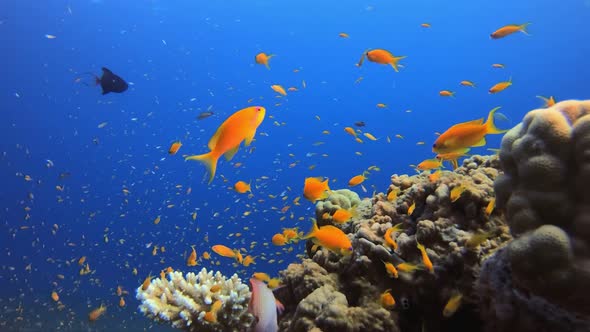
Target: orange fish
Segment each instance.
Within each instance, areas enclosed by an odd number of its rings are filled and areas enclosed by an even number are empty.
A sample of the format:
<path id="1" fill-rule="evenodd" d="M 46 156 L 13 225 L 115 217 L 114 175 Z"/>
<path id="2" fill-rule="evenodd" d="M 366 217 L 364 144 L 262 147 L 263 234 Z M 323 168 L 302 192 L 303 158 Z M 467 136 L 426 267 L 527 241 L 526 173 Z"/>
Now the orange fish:
<path id="1" fill-rule="evenodd" d="M 239 193 L 242 194 L 247 192 L 251 192 L 251 185 L 243 181 L 239 181 L 234 184 L 234 190 Z"/>
<path id="2" fill-rule="evenodd" d="M 152 277 L 150 273 L 144 280 L 141 287 L 144 291 L 150 286 Z"/>
<path id="3" fill-rule="evenodd" d="M 420 251 L 422 256 L 422 259 L 424 266 L 428 269 L 430 273 L 434 273 L 434 268 L 432 263 L 427 254 L 426 250 L 424 246 L 418 242 L 417 243 L 417 247 Z"/>
<path id="4" fill-rule="evenodd" d="M 369 179 L 364 175 L 369 173 L 366 170 L 363 174 L 352 177 L 348 182 L 348 186 L 353 187 L 358 185 L 362 183 L 367 179 Z"/>
<path id="5" fill-rule="evenodd" d="M 78 261 L 78 265 L 82 266 L 85 262 L 86 260 L 86 256 L 82 256 Z"/>
<path id="6" fill-rule="evenodd" d="M 365 57 L 370 61 L 380 64 L 387 64 L 391 65 L 396 72 L 398 72 L 398 62 L 407 56 L 401 56 L 397 57 L 388 51 L 383 49 L 375 49 L 371 50 L 365 52 L 362 56 L 357 66 L 359 67 L 363 64 Z"/>
<path id="7" fill-rule="evenodd" d="M 427 23 L 423 23 L 422 22 L 421 27 L 426 28 L 430 28 L 431 26 L 431 24 Z"/>
<path id="8" fill-rule="evenodd" d="M 175 155 L 178 151 L 182 145 L 183 144 L 179 141 L 172 143 L 169 149 L 168 153 L 171 155 Z"/>
<path id="9" fill-rule="evenodd" d="M 273 236 L 271 240 L 272 243 L 277 246 L 284 246 L 287 242 L 287 241 L 284 235 L 279 233 L 278 233 L 274 235 Z"/>
<path id="10" fill-rule="evenodd" d="M 124 307 L 126 303 L 125 302 L 124 298 L 122 297 L 120 297 L 119 305 L 120 307 Z"/>
<path id="11" fill-rule="evenodd" d="M 437 154 L 436 158 L 441 160 L 442 161 L 450 161 L 454 170 L 458 168 L 458 159 L 464 156 L 466 156 L 466 153 L 471 149 L 467 148 L 463 148 L 465 149 L 459 149 L 459 150 L 447 153 Z"/>
<path id="12" fill-rule="evenodd" d="M 485 214 L 488 216 L 490 216 L 493 211 L 494 210 L 496 201 L 495 197 L 493 197 L 488 204 L 485 209 Z"/>
<path id="13" fill-rule="evenodd" d="M 404 262 L 405 263 L 401 263 L 396 266 L 397 270 L 407 273 L 412 273 L 417 270 L 421 270 L 422 268 L 422 267 L 415 264 Z"/>
<path id="14" fill-rule="evenodd" d="M 445 97 L 454 97 L 455 94 L 456 93 L 448 90 L 441 90 L 440 92 L 439 90 L 439 95 Z"/>
<path id="15" fill-rule="evenodd" d="M 198 265 L 197 260 L 197 254 L 193 245 L 192 250 L 192 251 L 188 258 L 186 263 L 188 267 L 189 266 L 194 266 Z"/>
<path id="16" fill-rule="evenodd" d="M 493 66 L 491 67 L 496 68 L 501 68 L 499 69 L 504 68 L 505 68 L 505 65 L 503 64 L 498 64 L 496 63 L 491 65 Z"/>
<path id="17" fill-rule="evenodd" d="M 332 221 L 340 224 L 344 223 L 348 221 L 354 216 L 356 215 L 356 210 L 353 208 L 349 209 L 351 210 L 343 209 L 341 208 L 334 212 L 334 213 L 331 217 Z"/>
<path id="18" fill-rule="evenodd" d="M 467 188 L 467 186 L 463 184 L 458 185 L 460 186 L 456 186 L 451 190 L 450 195 L 451 202 L 455 202 L 456 201 L 460 198 L 462 194 Z"/>
<path id="19" fill-rule="evenodd" d="M 357 133 L 355 131 L 352 127 L 346 127 L 344 128 L 345 132 L 346 132 L 351 135 L 355 137 L 355 138 L 357 137 Z"/>
<path id="20" fill-rule="evenodd" d="M 539 98 L 544 101 L 544 107 L 547 108 L 552 106 L 555 105 L 556 102 L 553 96 L 547 97 L 549 98 L 542 96 L 537 96 L 535 97 Z"/>
<path id="21" fill-rule="evenodd" d="M 59 300 L 59 296 L 57 292 L 53 291 L 51 294 L 51 297 L 53 301 L 58 302 Z"/>
<path id="22" fill-rule="evenodd" d="M 476 87 L 474 83 L 472 81 L 466 80 L 464 80 L 459 83 L 463 86 Z"/>
<path id="23" fill-rule="evenodd" d="M 510 77 L 508 81 L 499 82 L 490 88 L 489 91 L 490 94 L 494 94 L 502 91 L 512 85 L 512 78 Z"/>
<path id="24" fill-rule="evenodd" d="M 398 272 L 394 265 L 392 263 L 388 262 L 382 261 L 384 263 L 386 270 L 387 274 L 392 278 L 398 278 Z"/>
<path id="25" fill-rule="evenodd" d="M 497 39 L 505 37 L 509 35 L 520 31 L 521 32 L 527 35 L 529 35 L 527 29 L 526 31 L 527 26 L 531 24 L 532 23 L 525 23 L 520 25 L 512 24 L 504 26 L 493 32 L 490 36 L 493 39 Z"/>
<path id="26" fill-rule="evenodd" d="M 237 256 L 236 255 L 235 251 L 231 249 L 226 246 L 222 245 L 214 245 L 213 247 L 212 245 L 212 250 L 219 255 L 224 256 L 222 257 L 234 258 Z"/>
<path id="27" fill-rule="evenodd" d="M 344 38 L 349 38 L 349 35 L 346 33 L 339 33 L 339 37 Z"/>
<path id="28" fill-rule="evenodd" d="M 434 183 L 439 180 L 442 174 L 442 171 L 440 169 L 435 172 L 431 174 L 428 175 L 429 181 L 432 183 Z"/>
<path id="29" fill-rule="evenodd" d="M 217 323 L 217 312 L 221 309 L 222 305 L 223 304 L 221 300 L 216 300 L 211 307 L 211 310 L 206 312 L 203 318 L 208 322 L 211 323 Z"/>
<path id="30" fill-rule="evenodd" d="M 247 255 L 243 260 L 242 265 L 246 267 L 247 267 L 251 264 L 255 264 L 254 257 Z"/>
<path id="31" fill-rule="evenodd" d="M 269 61 L 274 55 L 272 54 L 268 55 L 264 53 L 260 52 L 262 53 L 258 53 L 255 57 L 255 61 L 257 64 L 261 64 L 265 65 L 267 69 L 270 69 L 269 65 Z"/>
<path id="32" fill-rule="evenodd" d="M 460 293 L 456 293 L 450 298 L 443 309 L 443 316 L 445 317 L 449 317 L 453 315 L 458 309 L 460 307 L 462 298 L 462 294 Z"/>
<path id="33" fill-rule="evenodd" d="M 329 195 L 330 189 L 328 183 L 328 179 L 324 180 L 320 177 L 309 177 L 305 179 L 303 196 L 307 199 L 314 203 L 318 200 L 326 199 Z"/>
<path id="34" fill-rule="evenodd" d="M 416 167 L 416 169 L 423 171 L 429 170 L 436 169 L 443 167 L 442 162 L 442 160 L 434 158 L 435 159 L 427 159 L 419 163 Z"/>
<path id="35" fill-rule="evenodd" d="M 344 232 L 335 226 L 327 225 L 318 228 L 316 221 L 313 221 L 312 229 L 309 234 L 303 237 L 303 239 L 312 239 L 313 243 L 326 248 L 336 253 L 347 255 L 352 253 L 352 245 L 350 240 Z"/>
<path id="36" fill-rule="evenodd" d="M 237 152 L 242 141 L 245 141 L 245 146 L 249 146 L 254 138 L 257 129 L 264 119 L 266 108 L 258 106 L 252 106 L 236 112 L 224 121 L 210 140 L 208 146 L 211 151 L 205 154 L 188 156 L 184 160 L 196 160 L 204 163 L 208 169 L 210 174 L 209 183 L 213 180 L 216 170 L 218 160 L 223 154 L 227 160 L 231 160 Z"/>
<path id="37" fill-rule="evenodd" d="M 100 307 L 93 310 L 89 313 L 88 318 L 89 321 L 96 321 L 99 317 L 103 315 L 106 310 L 106 306 L 105 306 L 101 304 Z"/>
<path id="38" fill-rule="evenodd" d="M 391 289 L 389 289 L 382 293 L 380 298 L 382 306 L 386 309 L 390 309 L 394 307 L 396 302 L 391 293 Z"/>
<path id="39" fill-rule="evenodd" d="M 270 276 L 266 273 L 262 272 L 254 272 L 252 276 L 258 280 L 265 282 L 269 282 L 271 280 Z"/>
<path id="40" fill-rule="evenodd" d="M 482 119 L 474 120 L 454 125 L 438 137 L 433 146 L 432 151 L 439 154 L 453 152 L 463 149 L 476 146 L 482 146 L 486 144 L 485 137 L 488 134 L 497 134 L 506 132 L 506 130 L 501 130 L 496 127 L 494 123 L 494 113 L 501 107 L 496 107 L 489 112 L 487 120 L 484 124 Z"/>
<path id="41" fill-rule="evenodd" d="M 280 85 L 271 85 L 271 88 L 276 92 L 284 96 L 288 95 L 287 94 L 285 89 Z"/>
<path id="42" fill-rule="evenodd" d="M 412 215 L 416 207 L 416 202 L 414 201 L 410 206 L 407 211 L 407 215 L 410 216 Z"/>
<path id="43" fill-rule="evenodd" d="M 398 248 L 397 244 L 393 238 L 401 229 L 404 225 L 401 223 L 399 223 L 394 226 L 387 229 L 384 235 L 384 239 L 387 245 L 391 247 L 394 251 Z"/>

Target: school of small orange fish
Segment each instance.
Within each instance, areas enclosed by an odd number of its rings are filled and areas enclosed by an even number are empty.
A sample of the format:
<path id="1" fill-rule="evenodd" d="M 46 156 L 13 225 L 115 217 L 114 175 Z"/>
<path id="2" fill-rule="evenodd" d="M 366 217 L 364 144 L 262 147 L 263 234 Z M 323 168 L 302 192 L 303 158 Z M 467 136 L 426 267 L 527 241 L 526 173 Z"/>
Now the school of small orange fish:
<path id="1" fill-rule="evenodd" d="M 101 236 L 105 246 L 103 250 L 120 251 L 117 267 L 131 275 L 143 278 L 142 289 L 147 288 L 153 276 L 177 269 L 182 270 L 201 265 L 216 266 L 232 264 L 235 270 L 243 275 L 247 272 L 274 289 L 281 285 L 281 280 L 255 268 L 257 261 L 264 261 L 269 264 L 284 263 L 283 255 L 293 252 L 293 244 L 310 239 L 314 244 L 313 250 L 324 248 L 338 254 L 347 255 L 353 251 L 350 240 L 339 228 L 329 225 L 318 227 L 314 221 L 308 224 L 306 215 L 296 216 L 291 207 L 306 204 L 313 208 L 312 204 L 329 196 L 331 183 L 336 183 L 336 179 L 327 179 L 327 175 L 299 179 L 303 187 L 302 192 L 287 186 L 282 193 L 265 193 L 265 183 L 270 176 L 262 176 L 256 179 L 242 179 L 232 184 L 221 174 L 217 180 L 226 184 L 227 189 L 237 193 L 238 197 L 227 194 L 226 200 L 235 199 L 226 208 L 213 213 L 210 217 L 199 216 L 199 209 L 189 210 L 187 198 L 191 195 L 192 187 L 179 184 L 172 188 L 167 186 L 160 190 L 173 192 L 158 212 L 153 214 L 140 237 L 148 240 L 143 247 L 126 248 L 127 234 L 107 227 Z M 76 256 L 64 259 L 46 257 L 47 261 L 56 265 L 57 271 L 45 271 L 50 287 L 39 286 L 56 305 L 58 310 L 66 310 L 71 297 L 75 297 L 80 287 L 101 286 L 109 290 L 103 297 L 89 301 L 88 321 L 95 321 L 105 314 L 108 307 L 125 307 L 128 293 L 117 280 L 102 280 L 95 276 L 96 271 L 92 268 L 102 256 L 97 253 L 101 244 L 89 242 L 84 235 L 70 234 L 65 246 L 71 247 Z M 263 106 L 248 106 L 232 114 L 220 124 L 208 143 L 208 151 L 189 151 L 204 154 L 181 155 L 185 160 L 201 162 L 207 168 L 210 183 L 215 180 L 216 170 L 242 167 L 242 162 L 230 162 L 242 145 L 248 148 L 248 153 L 254 153 L 253 143 L 258 128 L 266 117 L 273 120 Z M 471 148 L 486 146 L 485 135 L 504 133 L 493 123 L 498 107 L 489 111 L 487 119 L 466 119 L 441 133 L 433 144 L 433 157 L 416 163 L 415 170 L 429 173 L 433 182 L 439 175 L 444 162 L 449 162 L 453 168 L 457 168 L 459 159 L 467 155 Z M 252 223 L 241 226 L 242 232 L 227 233 L 225 243 L 210 243 L 206 232 L 201 231 L 204 223 L 222 233 L 226 227 L 233 228 L 253 214 L 269 220 L 296 221 L 300 227 L 281 227 L 281 223 L 270 223 L 268 227 L 277 228 L 271 239 L 247 240 L 256 236 L 256 230 Z M 395 55 L 397 50 L 369 49 L 361 54 L 357 67 L 366 66 L 366 61 L 393 67 L 384 69 L 382 75 L 393 75 L 404 70 L 404 61 L 412 55 Z M 394 265 L 383 261 L 389 277 L 398 278 L 398 272 L 411 273 L 418 269 L 434 270 L 422 243 L 415 244 L 423 257 L 421 262 Z M 280 61 L 280 55 L 261 52 L 253 56 L 255 62 L 263 70 L 272 70 L 273 66 L 288 66 Z M 307 85 L 304 79 L 299 86 L 284 87 L 275 83 L 268 88 L 276 92 L 277 106 L 290 94 L 304 93 Z M 348 187 L 359 187 L 366 193 L 365 183 L 372 173 L 380 170 L 379 166 L 372 166 L 359 173 L 353 173 L 347 183 Z M 349 125 L 340 129 L 359 143 L 378 140 L 377 136 Z M 496 40 L 520 32 L 527 35 L 527 24 L 507 25 L 493 32 L 490 37 Z M 341 209 L 322 218 L 336 224 L 346 223 L 356 216 L 355 207 L 347 210 Z M 60 174 L 61 183 L 55 187 L 58 203 L 65 204 L 70 197 L 66 180 L 69 174 Z M 141 264 L 135 257 L 157 256 L 162 267 L 160 271 L 153 271 Z M 25 224 L 11 231 L 15 237 L 18 232 L 32 229 L 26 222 L 35 214 L 31 207 L 23 203 Z M 386 232 L 385 241 L 392 249 L 396 249 L 395 234 L 404 230 L 395 225 Z M 458 308 L 461 294 L 451 297 L 444 309 L 444 315 L 449 316 Z M 184 149 L 181 141 L 166 143 L 169 158 L 173 158 Z M 185 251 L 169 254 L 164 237 L 183 244 Z M 500 93 L 512 85 L 512 78 L 489 87 L 488 93 L 493 94 Z M 120 188 L 124 204 L 134 199 L 133 183 Z M 395 307 L 395 300 L 388 289 L 379 298 L 385 308 Z M 450 194 L 452 202 L 457 200 L 466 188 L 459 185 Z M 440 97 L 458 98 L 455 91 L 440 89 Z M 554 97 L 538 96 L 548 108 L 556 103 Z M 55 221 L 50 230 L 54 236 L 61 231 L 62 223 Z M 30 262 L 25 267 L 15 266 L 8 270 L 22 269 L 41 272 Z M 267 201 L 276 202 L 271 208 L 260 211 L 256 206 Z M 463 80 L 457 85 L 478 89 L 476 82 Z M 34 175 L 19 173 L 25 182 L 38 182 Z M 74 287 L 67 289 L 61 284 L 64 279 L 74 280 Z M 158 228 L 167 223 L 173 224 L 174 234 L 170 228 L 164 233 Z M 89 211 L 86 218 L 93 220 L 103 212 Z M 201 121 L 214 114 L 209 110 L 198 115 Z M 204 242 L 209 249 L 199 253 L 195 248 Z M 179 217 L 189 222 L 191 229 L 175 221 Z M 476 246 L 486 235 L 479 234 L 472 241 Z M 292 154 L 288 155 L 295 160 L 288 167 L 295 167 L 301 162 Z M 200 171 L 197 164 L 186 162 L 186 167 Z M 343 39 L 354 38 L 343 32 L 335 36 Z M 243 202 L 244 210 L 236 211 L 236 202 Z M 376 108 L 388 109 L 388 105 L 376 102 Z M 125 220 L 126 212 L 121 208 L 119 219 Z M 420 28 L 434 29 L 429 23 L 423 23 Z M 53 161 L 47 160 L 47 168 L 54 168 Z M 396 193 L 391 191 L 387 198 L 393 200 Z M 494 63 L 493 68 L 504 68 L 503 64 Z M 108 122 L 98 124 L 99 129 L 107 127 Z M 223 155 L 227 161 L 218 165 L 218 161 Z M 183 212 L 172 214 L 168 212 L 180 208 Z M 353 84 L 361 84 L 363 77 L 359 77 Z M 493 208 L 492 203 L 485 211 L 489 214 Z M 282 126 L 286 124 L 274 121 L 274 126 Z M 394 138 L 405 139 L 401 134 L 395 134 Z M 386 135 L 385 140 L 390 144 L 392 137 Z M 58 37 L 47 34 L 45 38 L 54 39 Z M 330 135 L 331 131 L 325 130 L 321 135 Z M 85 193 L 90 190 L 87 186 L 81 188 Z M 415 204 L 406 213 L 412 214 Z M 32 202 L 35 195 L 31 192 L 29 197 Z M 207 186 L 206 182 L 192 186 Z M 137 287 L 129 283 L 125 288 Z M 310 165 L 308 170 L 314 170 L 315 165 Z M 428 144 L 421 140 L 417 145 Z M 146 169 L 146 175 L 154 170 Z M 37 239 L 32 246 L 40 244 Z M 313 145 L 322 145 L 321 140 Z"/>

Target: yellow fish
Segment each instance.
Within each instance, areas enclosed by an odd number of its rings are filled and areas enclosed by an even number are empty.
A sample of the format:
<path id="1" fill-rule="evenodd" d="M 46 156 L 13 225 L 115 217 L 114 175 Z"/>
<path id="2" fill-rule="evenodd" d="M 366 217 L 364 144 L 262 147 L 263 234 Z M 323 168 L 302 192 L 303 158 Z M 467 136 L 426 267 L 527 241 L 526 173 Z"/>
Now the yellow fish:
<path id="1" fill-rule="evenodd" d="M 216 170 L 218 160 L 223 154 L 227 160 L 231 160 L 237 152 L 242 141 L 245 141 L 245 146 L 249 146 L 254 138 L 257 129 L 264 119 L 266 110 L 264 107 L 257 106 L 253 106 L 242 109 L 236 112 L 224 121 L 210 140 L 208 146 L 211 151 L 207 154 L 187 156 L 184 160 L 195 160 L 204 163 L 210 173 L 209 184 L 213 180 Z"/>

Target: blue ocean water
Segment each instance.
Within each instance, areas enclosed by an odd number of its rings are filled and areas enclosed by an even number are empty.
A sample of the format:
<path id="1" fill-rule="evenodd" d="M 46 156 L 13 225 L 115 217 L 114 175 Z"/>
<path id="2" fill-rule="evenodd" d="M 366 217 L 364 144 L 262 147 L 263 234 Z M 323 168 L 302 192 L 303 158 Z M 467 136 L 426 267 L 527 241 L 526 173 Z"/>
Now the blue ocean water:
<path id="1" fill-rule="evenodd" d="M 528 110 L 543 106 L 537 95 L 554 96 L 558 100 L 587 98 L 590 84 L 590 31 L 583 28 L 590 18 L 590 1 L 362 1 L 55 1 L 7 0 L 0 2 L 0 34 L 3 46 L 0 88 L 0 177 L 1 181 L 0 330 L 91 329 L 123 328 L 141 330 L 153 324 L 137 312 L 134 290 L 149 273 L 156 274 L 168 266 L 185 271 L 213 268 L 228 274 L 237 272 L 244 281 L 256 270 L 275 276 L 303 252 L 303 243 L 279 247 L 269 244 L 271 236 L 289 226 L 308 231 L 315 206 L 302 198 L 298 206 L 292 200 L 301 195 L 305 177 L 328 177 L 332 189 L 347 188 L 348 179 L 375 165 L 382 170 L 370 172 L 364 186 L 351 188 L 364 197 L 387 190 L 390 174 L 416 174 L 411 165 L 434 156 L 430 148 L 437 135 L 456 123 L 484 117 L 497 105 L 509 120 L 497 122 L 506 129 L 516 124 Z M 251 105 L 265 106 L 268 112 L 251 147 L 242 149 L 231 162 L 221 160 L 213 184 L 207 185 L 206 169 L 196 162 L 185 162 L 181 155 L 206 153 L 208 140 L 222 122 L 235 111 Z M 255 264 L 245 268 L 218 256 L 191 269 L 184 263 L 192 245 L 200 255 L 215 244 L 223 244 L 257 257 Z M 80 83 L 89 82 L 87 72 L 99 73 L 103 65 L 131 83 L 128 92 L 102 95 L 99 88 Z M 401 71 L 366 61 L 361 68 L 355 66 L 364 50 L 382 48 L 403 56 Z M 529 36 L 519 33 L 496 41 L 489 38 L 490 33 L 506 24 L 531 22 Z M 359 144 L 343 130 L 358 120 L 367 123 L 361 130 L 379 138 Z M 104 317 L 89 325 L 86 314 L 103 303 L 109 307 Z M 252 183 L 252 197 L 235 193 L 231 188 L 238 179 Z M 485 148 L 497 148 L 502 135 L 489 135 L 487 147 L 473 149 L 471 153 L 492 154 Z M 488 87 L 512 77 L 513 86 L 497 94 L 488 94 Z M 258 52 L 277 55 L 270 60 L 270 71 L 253 61 Z M 84 255 L 94 273 L 80 277 L 77 260 Z M 270 86 L 275 84 L 299 89 L 280 99 Z M 117 285 L 128 291 L 125 308 L 118 307 Z M 179 139 L 183 145 L 176 156 L 168 156 L 169 145 Z M 49 294 L 57 290 L 66 309 L 59 310 Z M 215 115 L 199 122 L 197 115 L 210 109 Z M 440 89 L 457 92 L 454 98 L 439 97 Z M 461 80 L 473 80 L 475 88 L 459 86 Z M 152 256 L 153 245 L 167 249 Z M 492 68 L 493 63 L 505 64 L 505 69 Z M 338 37 L 344 31 L 350 38 Z"/>

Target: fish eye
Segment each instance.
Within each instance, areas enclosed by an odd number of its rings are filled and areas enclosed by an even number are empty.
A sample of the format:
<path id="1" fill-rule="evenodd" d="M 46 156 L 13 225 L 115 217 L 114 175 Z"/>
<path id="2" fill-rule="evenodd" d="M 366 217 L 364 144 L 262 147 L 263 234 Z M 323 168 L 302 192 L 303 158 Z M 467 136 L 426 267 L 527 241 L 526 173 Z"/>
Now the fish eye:
<path id="1" fill-rule="evenodd" d="M 436 142 L 435 145 L 434 143 L 432 147 L 435 148 L 437 147 Z"/>

